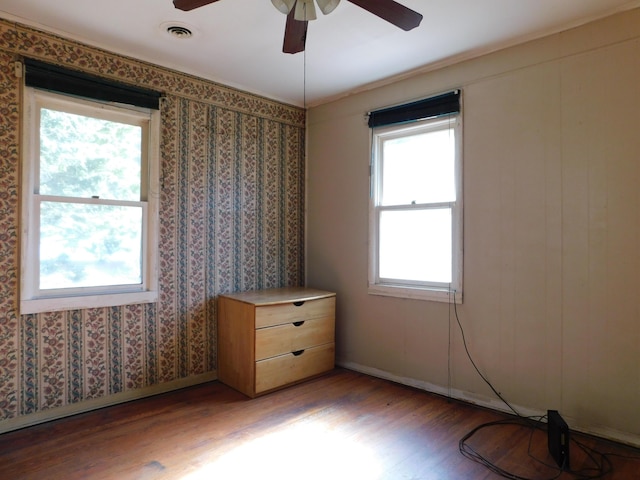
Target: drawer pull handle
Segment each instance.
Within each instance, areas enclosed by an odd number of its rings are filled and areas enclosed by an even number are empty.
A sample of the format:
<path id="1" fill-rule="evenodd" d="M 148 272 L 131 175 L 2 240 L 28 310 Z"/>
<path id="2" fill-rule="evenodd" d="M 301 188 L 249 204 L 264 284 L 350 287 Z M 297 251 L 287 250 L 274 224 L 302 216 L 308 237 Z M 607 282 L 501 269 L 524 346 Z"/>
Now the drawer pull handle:
<path id="1" fill-rule="evenodd" d="M 303 349 L 304 350 L 300 350 L 292 352 L 293 355 L 295 356 L 299 356 L 304 353 L 305 350 Z"/>
<path id="2" fill-rule="evenodd" d="M 302 305 L 306 302 L 304 301 L 295 301 L 297 302 L 293 302 L 293 305 L 297 307 L 303 306 Z"/>
<path id="3" fill-rule="evenodd" d="M 306 322 L 304 321 L 296 321 L 298 322 L 293 322 L 294 327 L 298 327 L 303 325 Z"/>

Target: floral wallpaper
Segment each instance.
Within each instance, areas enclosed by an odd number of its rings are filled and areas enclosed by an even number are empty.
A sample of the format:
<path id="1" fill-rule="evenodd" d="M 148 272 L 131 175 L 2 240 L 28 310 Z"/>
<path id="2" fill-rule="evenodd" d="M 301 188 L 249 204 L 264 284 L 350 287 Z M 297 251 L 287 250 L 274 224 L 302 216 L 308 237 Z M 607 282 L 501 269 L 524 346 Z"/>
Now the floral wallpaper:
<path id="1" fill-rule="evenodd" d="M 298 285 L 304 282 L 304 110 L 197 78 L 84 45 L 0 19 L 0 431 L 4 421 L 68 405 L 216 371 L 216 295 L 225 292 Z M 23 80 L 18 74 L 23 57 L 35 58 L 161 91 L 162 136 L 161 141 L 160 242 L 160 297 L 158 303 L 19 316 L 20 148 L 20 102 Z"/>

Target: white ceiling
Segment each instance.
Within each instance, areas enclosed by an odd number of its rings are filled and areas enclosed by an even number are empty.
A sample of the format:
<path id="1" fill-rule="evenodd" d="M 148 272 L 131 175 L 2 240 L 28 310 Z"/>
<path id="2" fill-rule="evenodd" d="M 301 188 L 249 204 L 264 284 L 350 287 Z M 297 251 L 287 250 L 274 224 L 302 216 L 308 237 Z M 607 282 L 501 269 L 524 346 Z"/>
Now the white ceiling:
<path id="1" fill-rule="evenodd" d="M 186 13 L 175 9 L 171 0 L 0 0 L 0 16 L 56 33 L 119 53 L 175 69 L 291 104 L 313 106 L 355 92 L 405 73 L 459 60 L 579 25 L 621 11 L 640 6 L 640 0 L 399 0 L 402 4 L 423 14 L 424 18 L 419 28 L 405 32 L 345 0 L 330 14 L 324 17 L 318 9 L 318 19 L 309 23 L 306 52 L 293 55 L 281 52 L 286 17 L 275 9 L 269 0 L 222 0 Z M 187 40 L 171 37 L 165 30 L 167 22 L 189 27 L 196 34 Z"/>

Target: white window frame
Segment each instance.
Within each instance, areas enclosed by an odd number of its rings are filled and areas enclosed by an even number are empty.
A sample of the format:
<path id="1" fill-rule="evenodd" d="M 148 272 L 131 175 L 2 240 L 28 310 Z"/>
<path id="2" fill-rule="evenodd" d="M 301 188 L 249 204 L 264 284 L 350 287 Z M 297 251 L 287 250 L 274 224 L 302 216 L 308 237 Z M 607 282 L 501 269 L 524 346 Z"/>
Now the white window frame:
<path id="1" fill-rule="evenodd" d="M 372 155 L 370 169 L 371 183 L 369 209 L 369 267 L 368 294 L 435 301 L 462 303 L 463 265 L 463 216 L 462 161 L 462 114 L 458 113 L 451 115 L 409 123 L 372 128 Z M 390 209 L 410 210 L 414 208 L 424 208 L 424 206 L 408 205 L 385 207 L 379 205 L 382 182 L 382 148 L 384 141 L 425 132 L 437 130 L 444 128 L 452 128 L 455 136 L 455 163 L 454 168 L 456 195 L 456 201 L 450 203 L 452 214 L 452 282 L 448 284 L 434 284 L 413 282 L 408 280 L 404 281 L 381 279 L 378 272 L 379 244 L 379 220 L 382 211 Z"/>
<path id="2" fill-rule="evenodd" d="M 158 298 L 158 275 L 159 161 L 160 111 L 139 107 L 103 102 L 54 93 L 25 86 L 23 144 L 21 240 L 21 280 L 20 313 L 25 314 L 54 311 L 104 307 L 155 302 Z M 37 192 L 39 169 L 39 153 L 40 111 L 42 107 L 56 109 L 71 113 L 133 123 L 143 126 L 143 171 L 141 177 L 142 197 L 139 202 L 112 201 L 99 199 L 83 199 L 78 203 L 91 204 L 120 205 L 126 204 L 141 207 L 143 212 L 142 239 L 142 283 L 138 285 L 91 287 L 51 290 L 44 293 L 39 291 L 39 209 L 41 201 L 56 201 L 57 197 L 41 195 Z M 64 202 L 75 202 L 72 198 L 65 198 Z"/>

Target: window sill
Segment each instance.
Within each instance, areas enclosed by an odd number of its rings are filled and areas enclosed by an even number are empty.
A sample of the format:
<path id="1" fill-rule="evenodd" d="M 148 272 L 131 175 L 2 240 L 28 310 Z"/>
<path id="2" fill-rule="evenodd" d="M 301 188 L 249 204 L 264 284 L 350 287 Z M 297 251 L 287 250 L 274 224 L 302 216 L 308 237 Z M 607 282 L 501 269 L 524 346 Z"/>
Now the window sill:
<path id="1" fill-rule="evenodd" d="M 451 290 L 430 289 L 422 288 L 413 288 L 405 286 L 373 284 L 368 287 L 368 293 L 372 295 L 387 296 L 402 298 L 450 303 L 463 304 L 463 299 L 462 292 Z"/>
<path id="2" fill-rule="evenodd" d="M 157 301 L 158 297 L 158 291 L 147 291 L 143 292 L 137 292 L 81 296 L 67 297 L 45 298 L 21 300 L 20 307 L 20 315 L 46 312 L 76 310 L 93 308 L 110 307 L 134 304 L 152 303 Z"/>

